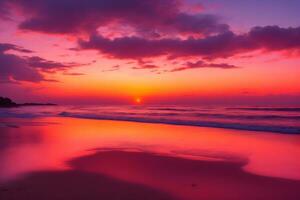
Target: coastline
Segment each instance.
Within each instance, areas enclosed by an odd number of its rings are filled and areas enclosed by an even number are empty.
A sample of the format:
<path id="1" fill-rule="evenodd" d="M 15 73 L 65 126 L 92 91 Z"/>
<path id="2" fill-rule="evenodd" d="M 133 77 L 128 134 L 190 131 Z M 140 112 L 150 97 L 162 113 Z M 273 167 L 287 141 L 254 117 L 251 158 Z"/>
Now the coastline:
<path id="1" fill-rule="evenodd" d="M 0 108 L 14 108 L 18 107 L 33 106 L 57 106 L 57 104 L 47 103 L 24 103 L 22 104 L 18 104 L 4 105 L 0 105 Z"/>
<path id="2" fill-rule="evenodd" d="M 57 104 L 49 103 L 32 103 L 34 102 L 28 103 L 21 103 L 23 104 L 16 103 L 9 98 L 5 97 L 1 97 L 0 95 L 0 108 L 10 108 L 26 106 L 53 106 Z"/>
<path id="3" fill-rule="evenodd" d="M 85 119 L 62 117 L 42 118 L 29 119 L 25 118 L 0 118 L 1 122 L 11 126 L 0 127 L 1 136 L 0 145 L 0 198 L 5 199 L 17 199 L 28 198 L 33 200 L 38 199 L 100 199 L 150 199 L 173 200 L 177 199 L 196 200 L 200 198 L 205 200 L 232 199 L 254 199 L 263 200 L 267 198 L 277 200 L 283 199 L 298 200 L 300 196 L 299 190 L 300 184 L 300 161 L 296 158 L 300 157 L 300 135 L 291 135 L 213 128 L 118 121 Z M 239 188 L 238 194 L 235 188 Z"/>
<path id="4" fill-rule="evenodd" d="M 57 149 L 62 149 L 60 153 L 55 150 L 57 154 L 54 160 L 63 160 L 59 157 L 69 157 L 76 153 L 91 149 L 105 148 L 140 149 L 147 152 L 160 153 L 171 156 L 196 159 L 223 160 L 231 159 L 244 160 L 248 160 L 247 164 L 242 168 L 253 173 L 271 176 L 298 179 L 300 180 L 300 172 L 294 169 L 298 167 L 300 170 L 300 161 L 296 161 L 300 154 L 300 135 L 292 134 L 279 134 L 268 132 L 259 132 L 228 129 L 192 126 L 177 126 L 165 124 L 141 123 L 123 121 L 101 120 L 86 119 L 62 117 L 38 117 L 30 119 L 22 118 L 0 118 L 2 137 L 2 146 L 7 144 L 14 145 L 14 136 L 20 147 L 20 154 L 23 147 L 19 141 L 18 137 L 24 138 L 25 143 L 32 141 L 31 148 L 40 151 L 39 143 L 46 145 L 43 150 L 52 150 L 52 146 L 47 145 L 55 145 Z M 61 143 L 64 146 L 56 146 Z M 67 152 L 73 152 L 70 156 Z M 47 140 L 49 136 L 51 143 Z M 282 172 L 281 168 L 286 169 Z M 265 167 L 261 165 L 270 166 Z"/>
<path id="5" fill-rule="evenodd" d="M 87 119 L 125 121 L 147 123 L 151 123 L 177 125 L 204 127 L 223 128 L 235 130 L 240 130 L 278 133 L 285 134 L 300 134 L 300 113 L 295 108 L 291 111 L 285 107 L 279 108 L 260 108 L 250 108 L 245 111 L 244 108 L 237 108 L 237 110 L 230 107 L 213 107 L 209 108 L 205 107 L 193 107 L 139 106 L 67 106 L 51 104 L 23 104 L 19 106 L 7 108 L 0 108 L 0 117 L 25 118 L 50 117 L 67 117 Z"/>
<path id="6" fill-rule="evenodd" d="M 148 123 L 161 124 L 165 124 L 183 126 L 207 127 L 214 128 L 220 128 L 236 130 L 254 131 L 264 132 L 268 132 L 284 134 L 300 134 L 300 129 L 292 127 L 286 127 L 273 125 L 273 126 L 252 125 L 248 125 L 232 123 L 222 123 L 206 121 L 194 121 L 175 119 L 162 119 L 164 118 L 157 119 L 153 119 L 138 117 L 117 116 L 97 115 L 88 115 L 65 112 L 63 112 L 58 115 L 62 117 L 79 118 L 85 119 L 104 120 L 126 121 L 129 122 Z"/>

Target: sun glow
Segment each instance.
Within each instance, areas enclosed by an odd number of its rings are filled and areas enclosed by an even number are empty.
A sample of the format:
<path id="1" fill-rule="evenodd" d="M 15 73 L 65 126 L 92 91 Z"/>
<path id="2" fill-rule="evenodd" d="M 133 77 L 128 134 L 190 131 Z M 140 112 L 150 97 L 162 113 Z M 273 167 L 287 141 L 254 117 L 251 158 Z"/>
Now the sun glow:
<path id="1" fill-rule="evenodd" d="M 135 103 L 137 104 L 141 104 L 142 101 L 141 98 L 137 97 L 136 99 L 135 97 Z"/>

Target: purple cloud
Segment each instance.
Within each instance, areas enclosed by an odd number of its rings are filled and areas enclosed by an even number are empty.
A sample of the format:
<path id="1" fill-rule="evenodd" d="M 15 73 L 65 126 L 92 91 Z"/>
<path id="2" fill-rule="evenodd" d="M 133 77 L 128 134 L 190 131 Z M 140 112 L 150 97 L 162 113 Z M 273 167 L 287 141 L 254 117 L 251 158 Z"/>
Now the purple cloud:
<path id="1" fill-rule="evenodd" d="M 11 7 L 18 7 L 23 13 L 25 20 L 19 25 L 20 29 L 48 33 L 74 34 L 83 32 L 88 33 L 92 33 L 98 28 L 109 24 L 118 22 L 133 27 L 138 32 L 146 32 L 158 35 L 161 33 L 175 32 L 180 33 L 189 33 L 207 35 L 207 34 L 223 32 L 228 30 L 228 25 L 220 23 L 219 18 L 213 15 L 209 15 L 200 13 L 196 15 L 183 12 L 181 8 L 184 3 L 180 0 L 153 0 L 149 1 L 133 0 L 91 0 L 87 1 L 77 0 L 14 0 L 12 1 L 6 0 L 1 1 L 7 5 L 7 11 Z"/>
<path id="2" fill-rule="evenodd" d="M 9 54 L 6 54 L 0 53 L 0 80 L 3 82 L 25 81 L 35 82 L 39 82 L 45 80 L 42 74 L 40 73 L 36 70 L 30 67 L 25 60 L 17 56 Z"/>
<path id="3" fill-rule="evenodd" d="M 13 15 L 12 8 L 17 8 L 23 16 L 23 20 L 19 25 L 19 29 L 54 34 L 74 34 L 83 33 L 91 35 L 88 39 L 78 41 L 78 47 L 74 49 L 78 51 L 88 49 L 96 50 L 108 57 L 119 59 L 131 59 L 138 60 L 163 56 L 170 60 L 184 57 L 194 59 L 211 60 L 219 58 L 226 58 L 253 51 L 259 50 L 267 52 L 276 51 L 286 51 L 299 53 L 300 47 L 300 27 L 292 28 L 283 28 L 276 26 L 255 27 L 243 34 L 238 34 L 231 31 L 229 25 L 222 22 L 221 18 L 215 15 L 204 13 L 202 5 L 197 12 L 189 12 L 183 9 L 187 2 L 180 0 L 153 0 L 149 1 L 133 0 L 91 0 L 87 1 L 77 0 L 0 0 L 0 11 L 5 10 L 5 15 Z M 39 57 L 31 57 L 23 58 L 17 57 L 26 61 L 27 66 L 38 73 L 64 71 L 80 64 L 74 63 L 61 63 L 53 61 L 49 61 Z M 109 27 L 116 24 L 124 29 L 128 29 L 129 35 L 120 31 L 120 35 L 109 37 L 98 29 L 102 27 Z M 188 63 L 183 68 L 212 67 L 226 69 L 235 67 L 232 65 L 226 64 Z M 9 44 L 2 44 L 0 50 L 2 56 L 12 55 L 2 53 L 8 50 L 14 50 L 26 53 L 31 51 Z M 159 67 L 151 64 L 141 64 L 133 69 L 154 69 Z M 116 70 L 120 68 L 113 68 L 109 70 Z"/>
<path id="4" fill-rule="evenodd" d="M 137 59 L 160 56 L 169 56 L 169 58 L 196 56 L 206 59 L 223 58 L 230 57 L 238 54 L 256 50 L 275 51 L 289 50 L 292 51 L 299 51 L 300 47 L 300 27 L 296 28 L 281 28 L 277 26 L 267 26 L 265 27 L 255 27 L 245 34 L 238 35 L 230 31 L 216 35 L 210 36 L 203 38 L 173 39 L 174 38 L 153 39 L 149 39 L 138 37 L 123 37 L 112 39 L 105 38 L 100 35 L 92 35 L 87 41 L 81 40 L 78 42 L 81 49 L 95 49 L 102 53 L 115 58 L 126 59 Z"/>
<path id="5" fill-rule="evenodd" d="M 249 40 L 254 43 L 256 43 L 256 46 L 263 48 L 270 51 L 283 50 L 299 50 L 300 48 L 300 27 L 294 28 L 291 27 L 287 28 L 282 28 L 278 26 L 266 26 L 264 27 L 256 27 L 252 28 L 248 35 Z"/>
<path id="6" fill-rule="evenodd" d="M 7 43 L 0 43 L 0 52 L 4 52 L 9 50 L 13 50 L 24 53 L 33 53 L 33 51 L 23 48 L 19 46 Z"/>
<path id="7" fill-rule="evenodd" d="M 31 53 L 32 51 L 23 48 L 12 44 L 0 43 L 0 82 L 15 83 L 19 81 L 35 82 L 48 81 L 56 81 L 54 80 L 46 79 L 42 73 L 43 72 L 51 73 L 59 71 L 65 71 L 71 68 L 80 65 L 76 63 L 61 63 L 53 61 L 49 61 L 45 59 L 36 56 L 30 57 L 24 57 L 8 53 L 6 52 L 9 50 L 13 50 L 24 53 Z"/>
<path id="8" fill-rule="evenodd" d="M 194 63 L 192 62 L 188 62 L 182 67 L 178 67 L 171 70 L 168 72 L 174 72 L 187 70 L 191 69 L 202 68 L 213 68 L 230 69 L 239 68 L 237 66 L 225 63 L 207 63 L 203 61 L 200 60 Z"/>
<path id="9" fill-rule="evenodd" d="M 220 33 L 225 32 L 229 30 L 229 25 L 225 24 L 219 23 L 220 19 L 216 15 L 206 14 L 200 14 L 194 15 L 183 13 L 177 14 L 174 18 L 169 20 L 169 25 L 175 29 L 182 31 L 180 32 L 189 33 L 201 33 L 205 35 L 208 35 L 212 33 Z"/>
<path id="10" fill-rule="evenodd" d="M 28 57 L 26 60 L 29 66 L 38 69 L 42 71 L 51 73 L 52 72 L 63 71 L 74 67 L 83 65 L 84 64 L 74 63 L 63 63 L 59 62 L 51 61 L 41 58 L 37 56 L 32 56 L 34 57 Z"/>
<path id="11" fill-rule="evenodd" d="M 106 54 L 115 58 L 126 59 L 136 59 L 166 55 L 174 57 L 194 56 L 213 57 L 227 57 L 235 53 L 235 52 L 246 48 L 246 42 L 244 37 L 240 37 L 231 32 L 227 32 L 222 34 L 199 39 L 192 38 L 184 39 L 163 39 L 153 40 L 137 37 L 126 37 L 111 39 L 105 38 L 99 35 L 93 35 L 86 41 L 80 40 L 79 45 L 81 49 L 94 49 L 99 51 L 104 54 Z M 251 46 L 250 42 L 247 46 Z"/>

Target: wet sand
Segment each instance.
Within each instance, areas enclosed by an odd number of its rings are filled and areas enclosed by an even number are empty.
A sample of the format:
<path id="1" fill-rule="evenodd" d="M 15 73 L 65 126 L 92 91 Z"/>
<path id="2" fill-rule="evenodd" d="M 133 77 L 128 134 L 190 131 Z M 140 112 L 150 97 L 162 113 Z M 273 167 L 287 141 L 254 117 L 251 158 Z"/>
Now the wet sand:
<path id="1" fill-rule="evenodd" d="M 103 151 L 93 155 L 81 157 L 68 162 L 72 169 L 58 172 L 52 171 L 48 171 L 32 173 L 20 180 L 11 182 L 1 187 L 0 195 L 1 199 L 30 199 L 34 200 L 47 199 L 114 199 L 179 199 L 194 200 L 198 199 L 209 200 L 229 199 L 260 200 L 281 200 L 285 199 L 294 200 L 300 199 L 300 181 L 296 181 L 274 178 L 260 176 L 247 173 L 242 170 L 243 163 L 231 162 L 218 162 L 190 160 L 147 153 L 135 152 L 113 151 Z"/>
<path id="2" fill-rule="evenodd" d="M 0 129 L 0 200 L 28 199 L 32 200 L 43 199 L 47 200 L 84 199 L 130 200 L 145 199 L 219 200 L 220 199 L 237 200 L 241 199 L 246 200 L 300 200 L 299 160 L 299 136 L 267 133 L 260 133 L 207 128 L 126 122 L 106 121 L 65 118 L 47 118 L 31 120 L 9 119 L 2 119 Z"/>

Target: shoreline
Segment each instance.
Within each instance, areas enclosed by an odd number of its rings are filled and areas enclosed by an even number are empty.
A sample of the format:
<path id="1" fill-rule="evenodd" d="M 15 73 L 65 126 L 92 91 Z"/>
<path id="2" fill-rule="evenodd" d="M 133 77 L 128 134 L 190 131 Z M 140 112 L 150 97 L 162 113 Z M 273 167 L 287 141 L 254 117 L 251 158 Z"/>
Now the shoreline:
<path id="1" fill-rule="evenodd" d="M 165 124 L 145 123 L 105 120 L 96 120 L 64 117 L 44 118 L 33 118 L 29 119 L 23 118 L 10 118 L 6 120 L 2 120 L 1 135 L 0 147 L 10 145 L 10 141 L 16 137 L 25 138 L 21 140 L 27 143 L 32 140 L 31 146 L 39 152 L 41 148 L 34 143 L 44 143 L 48 145 L 48 137 L 50 137 L 49 141 L 63 143 L 63 145 L 55 148 L 64 150 L 58 154 L 55 149 L 57 155 L 52 159 L 57 160 L 61 160 L 60 156 L 65 157 L 70 157 L 69 153 L 65 156 L 65 149 L 70 148 L 70 153 L 77 154 L 88 149 L 107 148 L 136 149 L 142 149 L 143 151 L 160 153 L 177 157 L 205 160 L 224 160 L 236 158 L 249 161 L 244 170 L 257 174 L 275 177 L 280 177 L 300 180 L 300 171 L 294 170 L 298 166 L 300 170 L 300 162 L 296 161 L 300 154 L 300 136 L 295 134 L 279 134 L 267 132 L 259 132 L 206 127 L 188 126 L 177 126 Z M 20 153 L 22 153 L 22 146 L 20 146 Z M 45 164 L 49 166 L 48 160 Z M 74 149 L 81 149 L 75 152 Z M 16 140 L 18 145 L 20 141 Z M 268 167 L 262 166 L 262 163 Z M 57 139 L 53 141 L 53 137 Z M 280 169 L 287 169 L 283 171 Z M 68 146 L 64 143 L 67 142 Z"/>
<path id="2" fill-rule="evenodd" d="M 202 127 L 224 128 L 224 129 L 252 131 L 267 132 L 285 134 L 300 134 L 300 114 L 287 112 L 273 113 L 274 112 L 266 113 L 268 111 L 255 111 L 248 113 L 243 113 L 246 111 L 231 111 L 227 112 L 227 108 L 203 110 L 205 108 L 195 108 L 191 110 L 179 108 L 170 108 L 160 107 L 156 108 L 146 107 L 139 109 L 127 107 L 119 107 L 85 106 L 81 107 L 65 106 L 53 104 L 36 104 L 19 104 L 19 106 L 0 109 L 0 118 L 11 117 L 29 118 L 40 117 L 67 117 L 87 119 L 104 120 L 126 121 L 148 123 L 179 125 Z M 280 108 L 285 110 L 287 108 Z"/>
<path id="3" fill-rule="evenodd" d="M 134 200 L 147 199 L 170 200 L 211 200 L 228 199 L 263 200 L 267 199 L 278 200 L 285 199 L 296 200 L 300 198 L 299 188 L 300 184 L 300 162 L 298 158 L 300 154 L 300 136 L 296 135 L 260 133 L 227 129 L 130 122 L 105 120 L 97 120 L 62 117 L 52 118 L 25 118 L 21 119 L 11 118 L 6 120 L 8 125 L 18 125 L 18 127 L 0 127 L 0 199 L 64 200 L 69 199 L 80 200 L 87 199 Z"/>
<path id="4" fill-rule="evenodd" d="M 213 200 L 226 199 L 263 200 L 267 199 L 278 200 L 286 199 L 293 200 L 298 200 L 300 197 L 299 189 L 300 185 L 300 181 L 289 180 L 285 179 L 260 176 L 246 172 L 242 170 L 243 163 L 235 161 L 218 162 L 214 161 L 192 160 L 167 156 L 145 152 L 129 151 L 122 151 L 118 150 L 112 151 L 97 151 L 90 155 L 73 158 L 67 162 L 71 169 L 60 171 L 42 171 L 30 173 L 20 179 L 9 182 L 1 186 L 0 197 L 7 199 L 18 199 L 29 198 L 32 200 L 47 199 L 87 199 L 93 200 L 100 199 L 112 199 L 137 200 L 144 199 L 177 200 L 181 199 L 190 200 Z M 239 191 L 235 190 L 239 187 Z"/>
<path id="5" fill-rule="evenodd" d="M 300 130 L 299 129 L 283 127 L 279 127 L 259 126 L 247 125 L 231 123 L 226 124 L 222 123 L 212 122 L 195 122 L 180 120 L 157 119 L 141 118 L 117 116 L 98 116 L 100 115 L 94 116 L 86 116 L 78 114 L 70 114 L 66 112 L 65 112 L 58 114 L 58 117 L 65 117 L 81 119 L 104 120 L 121 121 L 130 122 L 160 124 L 174 125 L 183 126 L 204 127 L 211 128 L 216 128 L 236 130 L 264 132 L 284 134 L 293 134 L 297 135 L 300 134 Z"/>

